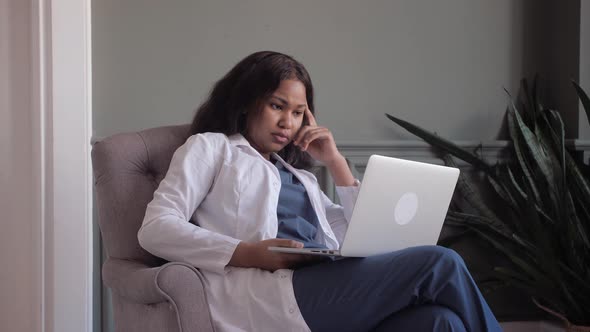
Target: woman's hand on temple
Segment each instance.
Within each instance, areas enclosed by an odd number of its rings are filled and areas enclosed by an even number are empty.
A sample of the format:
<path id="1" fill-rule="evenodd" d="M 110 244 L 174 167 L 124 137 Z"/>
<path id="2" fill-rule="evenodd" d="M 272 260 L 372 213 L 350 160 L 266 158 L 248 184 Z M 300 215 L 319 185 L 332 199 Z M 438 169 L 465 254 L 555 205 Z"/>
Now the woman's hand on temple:
<path id="1" fill-rule="evenodd" d="M 311 157 L 327 165 L 333 164 L 343 158 L 343 157 L 338 150 L 331 131 L 325 127 L 318 126 L 316 119 L 309 109 L 305 109 L 305 115 L 308 120 L 309 124 L 301 127 L 295 137 L 292 143 L 303 151 L 307 151 Z"/>
<path id="2" fill-rule="evenodd" d="M 252 243 L 248 243 L 243 241 L 239 243 L 228 265 L 239 267 L 252 267 L 272 271 L 280 269 L 292 269 L 312 262 L 319 259 L 318 257 L 310 255 L 282 253 L 268 250 L 268 248 L 273 246 L 278 247 L 303 248 L 303 243 L 293 240 L 275 238 Z"/>
<path id="3" fill-rule="evenodd" d="M 355 184 L 355 180 L 344 157 L 338 150 L 332 134 L 328 128 L 318 126 L 315 118 L 309 109 L 305 109 L 305 113 L 310 125 L 306 125 L 301 128 L 295 137 L 293 144 L 298 147 L 303 151 L 307 151 L 310 156 L 326 165 L 331 174 L 334 181 L 337 186 L 351 186 Z"/>

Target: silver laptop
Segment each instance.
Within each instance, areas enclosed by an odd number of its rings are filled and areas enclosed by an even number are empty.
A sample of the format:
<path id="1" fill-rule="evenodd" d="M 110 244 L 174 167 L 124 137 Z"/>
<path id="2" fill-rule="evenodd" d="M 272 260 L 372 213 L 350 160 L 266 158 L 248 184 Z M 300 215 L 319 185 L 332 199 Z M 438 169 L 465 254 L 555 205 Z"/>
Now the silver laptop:
<path id="1" fill-rule="evenodd" d="M 459 170 L 455 168 L 376 155 L 372 155 L 369 159 L 351 219 L 340 250 L 335 250 L 316 248 L 301 248 L 269 247 L 269 250 L 290 253 L 353 257 L 365 257 L 394 251 L 414 246 L 436 244 L 459 176 Z"/>

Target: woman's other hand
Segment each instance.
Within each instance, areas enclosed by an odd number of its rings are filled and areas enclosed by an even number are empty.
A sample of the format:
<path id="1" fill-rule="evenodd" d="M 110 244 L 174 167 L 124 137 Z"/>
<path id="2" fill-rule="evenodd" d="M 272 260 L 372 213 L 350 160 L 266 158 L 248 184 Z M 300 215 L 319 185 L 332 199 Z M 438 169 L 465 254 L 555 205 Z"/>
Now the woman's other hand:
<path id="1" fill-rule="evenodd" d="M 270 271 L 274 271 L 280 269 L 292 269 L 317 261 L 318 257 L 310 255 L 282 253 L 268 250 L 268 248 L 273 246 L 277 247 L 300 248 L 304 247 L 302 243 L 294 240 L 275 238 L 252 243 L 248 243 L 243 241 L 238 244 L 228 265 L 239 267 L 251 267 L 258 268 Z"/>

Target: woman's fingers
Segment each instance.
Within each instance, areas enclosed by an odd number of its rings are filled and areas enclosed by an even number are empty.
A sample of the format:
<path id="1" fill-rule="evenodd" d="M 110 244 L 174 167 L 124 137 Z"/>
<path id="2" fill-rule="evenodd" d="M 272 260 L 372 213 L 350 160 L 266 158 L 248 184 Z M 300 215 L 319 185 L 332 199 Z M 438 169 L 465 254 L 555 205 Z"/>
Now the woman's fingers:
<path id="1" fill-rule="evenodd" d="M 255 257 L 258 257 L 258 263 L 252 266 L 271 271 L 275 271 L 279 269 L 293 269 L 298 267 L 307 265 L 314 262 L 318 257 L 311 255 L 285 253 L 268 251 L 268 246 L 273 246 L 297 248 L 303 248 L 303 243 L 295 240 L 276 238 L 261 241 L 255 244 L 261 252 Z"/>
<path id="2" fill-rule="evenodd" d="M 293 144 L 295 145 L 299 145 L 301 140 L 306 134 L 309 131 L 317 127 L 313 127 L 311 126 L 307 125 L 300 128 L 300 129 L 295 136 L 293 140 Z"/>
<path id="3" fill-rule="evenodd" d="M 300 140 L 308 131 L 313 130 L 316 128 L 325 128 L 323 127 L 318 127 L 318 125 L 314 115 L 313 114 L 307 107 L 305 110 L 305 116 L 308 120 L 308 124 L 301 127 L 299 131 L 295 136 L 296 137 L 292 140 L 295 145 L 299 145 L 300 141 Z"/>
<path id="4" fill-rule="evenodd" d="M 296 144 L 300 146 L 304 152 L 312 142 L 318 139 L 329 138 L 330 136 L 330 132 L 327 128 L 323 127 L 314 127 L 316 128 L 311 128 L 305 131 L 300 138 Z"/>
<path id="5" fill-rule="evenodd" d="M 293 141 L 295 145 L 300 145 L 306 141 L 309 141 L 309 135 L 314 132 L 322 130 L 327 130 L 327 128 L 323 127 L 318 127 L 304 126 L 298 133 L 296 137 Z"/>
<path id="6" fill-rule="evenodd" d="M 305 113 L 306 116 L 308 120 L 310 126 L 317 126 L 317 122 L 314 115 L 313 114 L 309 109 L 310 108 L 306 108 Z"/>
<path id="7" fill-rule="evenodd" d="M 305 245 L 303 243 L 298 241 L 287 239 L 281 239 L 277 238 L 277 246 L 283 247 L 296 248 L 301 248 Z"/>

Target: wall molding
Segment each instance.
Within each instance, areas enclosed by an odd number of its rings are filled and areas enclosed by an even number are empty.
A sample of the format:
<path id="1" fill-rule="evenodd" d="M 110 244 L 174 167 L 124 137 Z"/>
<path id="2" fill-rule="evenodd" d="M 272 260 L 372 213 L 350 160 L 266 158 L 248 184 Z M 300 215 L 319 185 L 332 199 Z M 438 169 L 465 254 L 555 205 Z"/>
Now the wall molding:
<path id="1" fill-rule="evenodd" d="M 356 171 L 363 173 L 370 155 L 375 154 L 435 164 L 443 164 L 436 149 L 432 148 L 429 144 L 423 141 L 411 140 L 398 141 L 393 140 L 389 141 L 363 142 L 355 141 L 345 141 L 338 143 L 338 147 L 341 152 L 349 161 Z M 510 142 L 498 140 L 485 142 L 473 141 L 453 141 L 460 147 L 478 154 L 490 163 L 505 157 L 507 149 L 510 147 Z M 457 160 L 458 167 L 468 167 L 467 163 Z"/>
<path id="2" fill-rule="evenodd" d="M 376 141 L 372 142 L 360 141 L 342 141 L 337 143 L 339 150 L 347 159 L 355 177 L 362 179 L 369 157 L 373 154 L 377 154 L 392 157 L 442 165 L 444 164 L 437 151 L 424 141 L 411 140 L 392 140 L 390 141 Z M 469 151 L 474 151 L 490 164 L 506 159 L 512 142 L 505 140 L 483 142 L 477 141 L 453 141 L 457 145 Z M 327 169 L 320 164 L 316 164 L 313 171 L 316 175 L 321 187 L 332 200 L 338 202 L 334 184 L 329 175 Z M 571 139 L 566 141 L 566 145 L 569 149 L 580 153 L 586 161 L 590 151 L 590 140 Z M 458 167 L 463 170 L 468 170 L 472 167 L 466 162 L 455 158 Z"/>
<path id="3" fill-rule="evenodd" d="M 444 165 L 437 151 L 424 141 L 420 140 L 381 140 L 377 141 L 337 141 L 337 147 L 346 158 L 355 176 L 361 179 L 370 156 L 374 154 L 435 164 Z M 460 147 L 473 152 L 483 157 L 488 163 L 493 164 L 506 158 L 511 147 L 511 142 L 507 140 L 478 141 L 474 140 L 458 140 L 452 142 Z M 337 200 L 334 185 L 325 167 L 318 163 L 314 167 L 313 171 L 316 175 L 321 187 L 331 199 Z M 569 149 L 580 153 L 586 163 L 590 158 L 590 140 L 580 139 L 566 139 L 566 145 Z M 458 167 L 462 169 L 471 169 L 470 164 L 455 158 Z M 91 140 L 92 144 L 106 138 L 99 136 L 93 136 Z"/>
<path id="4" fill-rule="evenodd" d="M 337 145 L 342 154 L 348 159 L 350 163 L 360 170 L 363 170 L 371 154 L 375 154 L 436 164 L 443 164 L 437 151 L 424 141 L 410 140 L 393 140 L 389 141 L 377 141 L 373 142 L 351 141 L 341 141 Z M 472 140 L 474 141 L 452 141 L 462 148 L 475 153 L 481 156 L 488 162 L 492 164 L 507 157 L 511 146 L 511 142 L 507 140 L 499 140 L 483 142 Z M 590 152 L 590 140 L 571 139 L 566 141 L 566 146 L 571 150 L 583 153 Z M 459 168 L 469 168 L 469 164 L 460 160 L 456 160 L 457 164 Z"/>
<path id="5" fill-rule="evenodd" d="M 377 154 L 387 156 L 436 164 L 443 164 L 436 150 L 432 148 L 429 144 L 423 141 L 413 140 L 381 140 L 379 141 L 341 141 L 337 142 L 337 146 L 341 153 L 348 159 L 350 164 L 360 167 L 366 163 L 372 154 Z M 462 148 L 475 153 L 481 156 L 487 161 L 492 164 L 507 157 L 508 150 L 511 146 L 511 142 L 507 140 L 496 140 L 483 142 L 474 140 L 451 141 Z M 590 140 L 582 139 L 566 139 L 566 147 L 574 151 L 581 153 L 585 155 L 590 153 Z M 91 145 L 100 141 L 107 137 L 101 136 L 91 136 Z M 460 160 L 456 160 L 458 167 L 463 168 L 470 165 Z M 319 164 L 315 167 L 322 167 Z M 583 160 L 587 161 L 586 156 Z"/>

